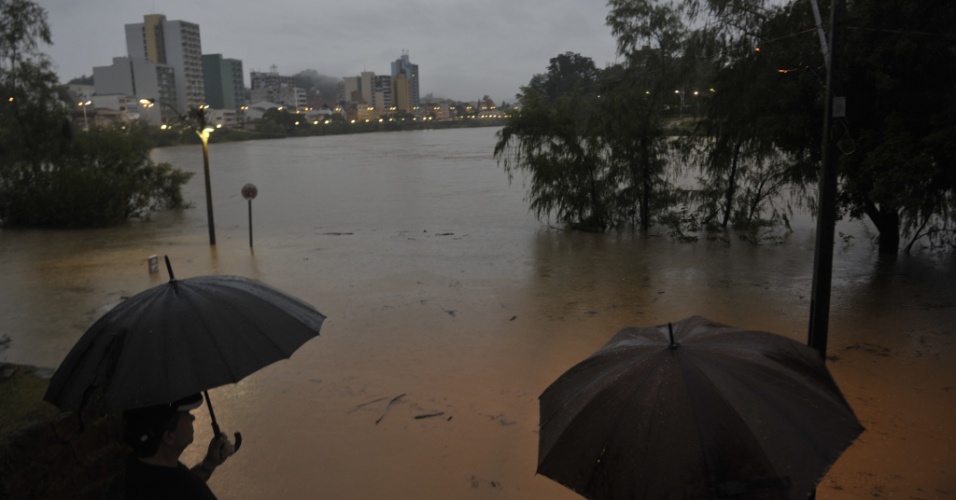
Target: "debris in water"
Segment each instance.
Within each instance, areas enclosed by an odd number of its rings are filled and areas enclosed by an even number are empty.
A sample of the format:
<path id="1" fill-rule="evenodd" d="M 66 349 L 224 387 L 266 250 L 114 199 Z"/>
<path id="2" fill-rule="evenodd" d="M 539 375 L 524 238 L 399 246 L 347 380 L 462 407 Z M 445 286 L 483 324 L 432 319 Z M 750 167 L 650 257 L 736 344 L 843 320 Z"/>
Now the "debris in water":
<path id="1" fill-rule="evenodd" d="M 444 415 L 444 412 L 436 412 L 434 413 L 424 414 L 418 415 L 413 418 L 417 419 L 424 419 L 439 416 Z"/>
<path id="2" fill-rule="evenodd" d="M 382 414 L 375 422 L 376 426 L 381 420 L 383 420 L 387 413 L 390 407 L 399 400 L 405 396 L 405 392 L 391 399 L 386 407 L 384 412 Z"/>

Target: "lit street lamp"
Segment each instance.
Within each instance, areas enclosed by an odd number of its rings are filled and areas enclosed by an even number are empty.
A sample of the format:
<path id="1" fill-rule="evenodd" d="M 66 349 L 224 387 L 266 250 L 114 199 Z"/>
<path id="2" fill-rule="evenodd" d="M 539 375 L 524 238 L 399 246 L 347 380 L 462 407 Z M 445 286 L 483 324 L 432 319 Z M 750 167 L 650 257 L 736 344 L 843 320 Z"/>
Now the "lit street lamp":
<path id="1" fill-rule="evenodd" d="M 87 107 L 93 103 L 90 99 L 85 101 L 81 101 L 77 104 L 82 108 L 83 112 L 84 120 L 84 130 L 88 131 L 89 127 L 88 128 Z"/>
<path id="2" fill-rule="evenodd" d="M 197 108 L 190 108 L 189 115 L 197 119 L 199 125 L 196 131 L 201 140 L 202 148 L 206 203 L 209 238 L 210 245 L 216 245 L 211 189 L 208 153 L 208 140 L 210 135 L 214 128 L 206 125 L 206 116 L 205 111 L 209 105 L 204 105 Z M 166 107 L 174 111 L 184 123 L 187 119 L 177 109 L 166 103 L 152 99 L 141 99 L 140 103 L 147 106 L 157 103 Z"/>

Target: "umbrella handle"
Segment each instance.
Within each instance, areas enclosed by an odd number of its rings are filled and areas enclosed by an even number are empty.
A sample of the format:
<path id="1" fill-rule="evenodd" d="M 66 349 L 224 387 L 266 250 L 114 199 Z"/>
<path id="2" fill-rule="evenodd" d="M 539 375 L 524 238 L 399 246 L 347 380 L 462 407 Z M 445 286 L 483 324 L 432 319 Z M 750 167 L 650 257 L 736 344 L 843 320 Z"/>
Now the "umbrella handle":
<path id="1" fill-rule="evenodd" d="M 211 424 L 215 437 L 220 437 L 222 433 L 215 416 L 208 393 L 208 391 L 203 391 L 204 398 L 206 402 L 211 421 Z M 242 442 L 242 437 L 239 432 L 235 432 L 234 435 L 235 440 L 234 445 L 234 451 L 238 451 L 240 449 Z"/>

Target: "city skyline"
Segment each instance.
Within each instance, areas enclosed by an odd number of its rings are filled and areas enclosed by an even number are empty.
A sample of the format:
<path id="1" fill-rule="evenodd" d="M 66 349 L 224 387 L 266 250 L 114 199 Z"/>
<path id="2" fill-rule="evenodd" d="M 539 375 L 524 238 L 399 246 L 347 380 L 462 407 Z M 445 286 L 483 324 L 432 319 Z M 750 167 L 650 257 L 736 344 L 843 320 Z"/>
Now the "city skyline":
<path id="1" fill-rule="evenodd" d="M 514 95 L 535 74 L 545 72 L 550 58 L 570 50 L 592 58 L 599 67 L 615 61 L 615 42 L 604 22 L 608 9 L 604 3 L 588 0 L 493 0 L 480 4 L 411 0 L 382 3 L 379 7 L 371 1 L 318 7 L 296 0 L 281 0 L 269 3 L 243 1 L 231 2 L 228 10 L 182 1 L 139 1 L 117 4 L 103 0 L 91 0 L 80 4 L 67 0 L 39 0 L 48 13 L 54 45 L 39 48 L 50 56 L 63 83 L 81 75 L 91 75 L 93 66 L 109 65 L 113 57 L 127 57 L 124 25 L 141 22 L 145 14 L 162 14 L 171 20 L 183 20 L 201 26 L 203 54 L 219 54 L 242 61 L 247 85 L 250 71 L 268 71 L 274 64 L 281 74 L 292 75 L 307 69 L 335 78 L 358 75 L 364 70 L 389 75 L 390 63 L 406 51 L 421 69 L 421 95 L 431 94 L 461 101 L 474 101 L 487 94 L 497 102 L 514 102 Z"/>

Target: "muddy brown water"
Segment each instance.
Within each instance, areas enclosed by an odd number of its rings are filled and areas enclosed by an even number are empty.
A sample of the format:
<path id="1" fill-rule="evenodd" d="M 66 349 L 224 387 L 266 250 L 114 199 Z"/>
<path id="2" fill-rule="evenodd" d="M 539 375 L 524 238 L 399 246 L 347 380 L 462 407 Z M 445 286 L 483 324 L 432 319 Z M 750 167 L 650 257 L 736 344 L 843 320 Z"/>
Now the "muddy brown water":
<path id="1" fill-rule="evenodd" d="M 198 173 L 185 192 L 195 207 L 117 228 L 88 231 L 0 231 L 0 332 L 11 339 L 0 360 L 55 368 L 87 327 L 124 298 L 167 280 L 166 273 L 147 274 L 148 255 L 170 256 L 177 277 L 226 273 L 256 278 L 310 302 L 329 317 L 321 333 L 287 360 L 270 366 L 236 384 L 211 391 L 223 430 L 243 432 L 244 448 L 211 479 L 212 488 L 224 499 L 349 498 L 561 499 L 577 496 L 536 473 L 538 394 L 562 372 L 597 349 L 623 326 L 661 324 L 697 313 L 728 324 L 770 331 L 805 342 L 813 261 L 813 221 L 801 215 L 781 244 L 750 245 L 730 234 L 722 241 L 676 242 L 663 232 L 590 234 L 564 231 L 534 219 L 528 212 L 521 178 L 511 184 L 491 157 L 495 129 L 483 128 L 213 144 L 210 149 L 217 246 L 209 247 L 198 145 L 155 150 L 155 158 Z M 888 264 L 877 259 L 866 225 L 841 222 L 835 256 L 828 367 L 867 430 L 844 454 L 821 482 L 817 498 L 956 498 L 956 345 L 956 264 L 953 257 L 923 251 Z M 247 204 L 239 190 L 250 181 L 260 190 L 253 204 L 254 248 L 249 248 Z M 209 440 L 208 415 L 197 410 L 197 442 Z M 203 447 L 196 444 L 183 455 L 187 464 L 200 459 Z"/>

